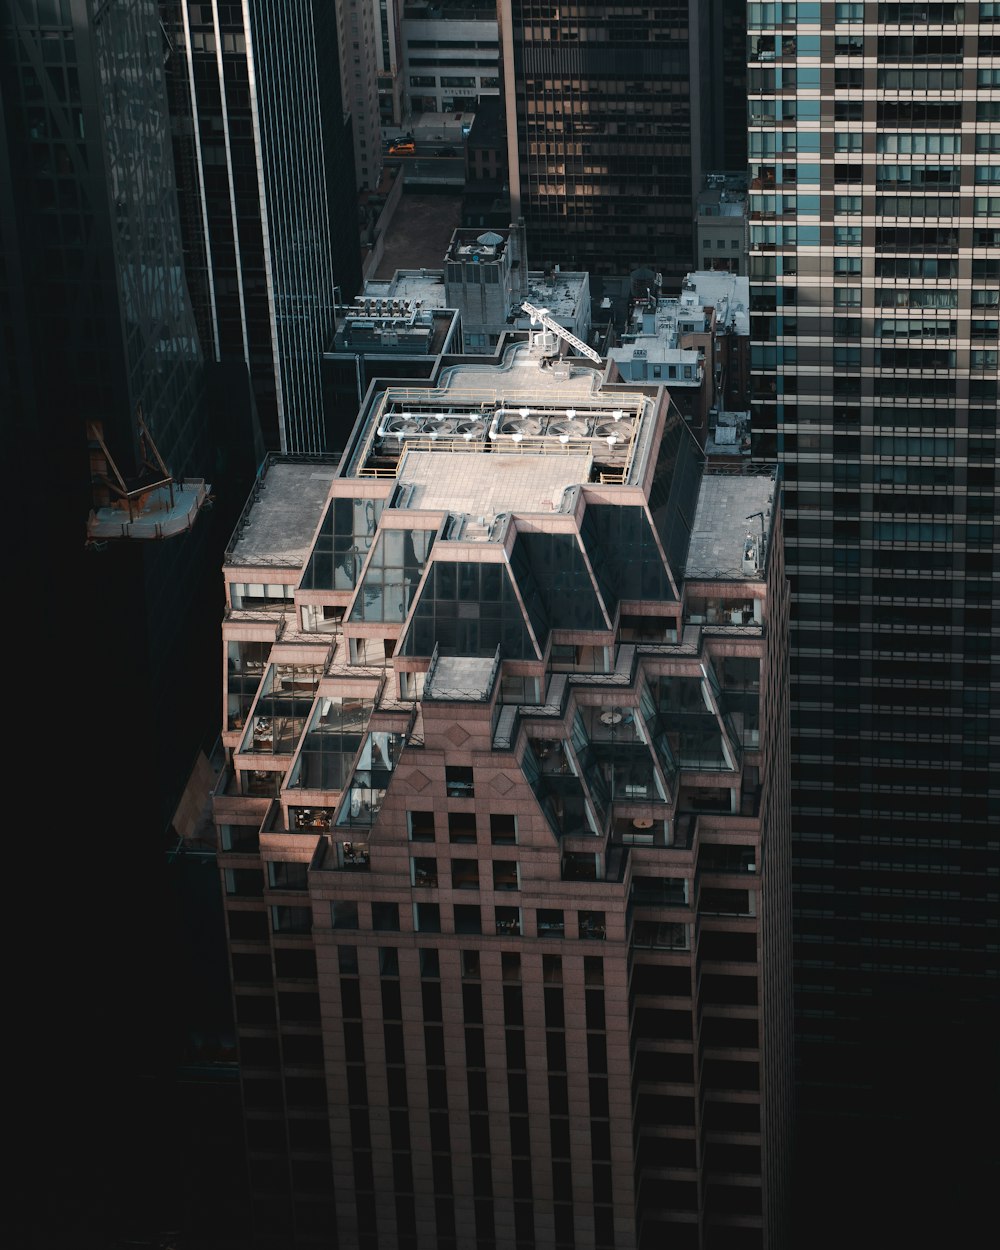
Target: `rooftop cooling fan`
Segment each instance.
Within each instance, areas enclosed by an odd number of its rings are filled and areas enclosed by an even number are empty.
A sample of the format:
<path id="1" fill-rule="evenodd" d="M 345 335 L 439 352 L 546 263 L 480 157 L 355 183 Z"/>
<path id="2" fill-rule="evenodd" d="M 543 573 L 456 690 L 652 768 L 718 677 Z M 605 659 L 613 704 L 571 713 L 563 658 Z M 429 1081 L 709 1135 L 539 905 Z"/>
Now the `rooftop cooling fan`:
<path id="1" fill-rule="evenodd" d="M 387 418 L 380 427 L 380 432 L 382 436 L 410 434 L 418 433 L 421 429 L 421 423 L 412 417 L 404 414 L 397 414 Z"/>

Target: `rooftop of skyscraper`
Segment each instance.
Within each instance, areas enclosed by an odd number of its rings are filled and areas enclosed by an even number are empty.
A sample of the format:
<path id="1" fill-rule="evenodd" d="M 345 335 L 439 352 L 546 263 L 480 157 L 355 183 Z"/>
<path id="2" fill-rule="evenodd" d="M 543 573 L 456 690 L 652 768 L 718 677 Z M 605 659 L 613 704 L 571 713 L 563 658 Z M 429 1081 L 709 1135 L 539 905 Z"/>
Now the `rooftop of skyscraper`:
<path id="1" fill-rule="evenodd" d="M 541 331 L 507 349 L 497 367 L 480 361 L 449 365 L 436 379 L 392 385 L 372 395 L 356 426 L 341 465 L 276 462 L 262 480 L 230 550 L 230 564 L 304 564 L 331 485 L 337 478 L 369 483 L 392 509 L 435 513 L 450 539 L 465 542 L 504 542 L 512 514 L 566 518 L 557 524 L 573 526 L 584 485 L 607 503 L 624 490 L 635 504 L 650 499 L 666 430 L 684 423 L 658 387 L 604 384 L 600 370 L 581 358 L 559 355 L 555 336 Z M 776 483 L 773 468 L 752 473 L 707 474 L 690 525 L 685 566 L 674 573 L 716 580 L 757 576 L 769 540 Z"/>

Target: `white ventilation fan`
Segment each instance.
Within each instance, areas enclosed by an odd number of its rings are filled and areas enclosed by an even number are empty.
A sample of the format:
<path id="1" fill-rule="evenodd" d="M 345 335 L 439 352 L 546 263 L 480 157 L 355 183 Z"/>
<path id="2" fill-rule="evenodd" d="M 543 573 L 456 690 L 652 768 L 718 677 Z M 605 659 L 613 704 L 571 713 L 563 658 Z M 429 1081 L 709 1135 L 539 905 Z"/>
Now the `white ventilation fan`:
<path id="1" fill-rule="evenodd" d="M 549 433 L 570 437 L 585 437 L 591 432 L 589 421 L 575 416 L 564 419 L 553 419 L 547 428 Z"/>
<path id="2" fill-rule="evenodd" d="M 435 421 L 431 428 L 432 432 L 440 436 L 454 436 L 462 433 L 466 427 L 466 423 L 461 419 L 457 417 L 452 417 L 442 416 L 439 420 Z"/>
<path id="3" fill-rule="evenodd" d="M 421 423 L 412 416 L 400 414 L 385 417 L 379 427 L 379 435 L 383 437 L 394 435 L 398 437 L 418 433 L 421 429 Z"/>
<path id="4" fill-rule="evenodd" d="M 519 415 L 508 415 L 501 423 L 499 429 L 500 434 L 510 435 L 517 434 L 523 437 L 532 437 L 541 435 L 544 430 L 544 421 L 540 416 L 532 415 L 523 416 Z"/>
<path id="5" fill-rule="evenodd" d="M 604 438 L 614 435 L 618 441 L 627 441 L 631 434 L 632 425 L 631 421 L 604 417 L 597 422 L 595 432 L 597 436 Z"/>
<path id="6" fill-rule="evenodd" d="M 482 435 L 485 430 L 485 424 L 482 418 L 477 416 L 472 416 L 459 419 L 457 426 L 457 432 L 466 437 L 477 437 Z"/>

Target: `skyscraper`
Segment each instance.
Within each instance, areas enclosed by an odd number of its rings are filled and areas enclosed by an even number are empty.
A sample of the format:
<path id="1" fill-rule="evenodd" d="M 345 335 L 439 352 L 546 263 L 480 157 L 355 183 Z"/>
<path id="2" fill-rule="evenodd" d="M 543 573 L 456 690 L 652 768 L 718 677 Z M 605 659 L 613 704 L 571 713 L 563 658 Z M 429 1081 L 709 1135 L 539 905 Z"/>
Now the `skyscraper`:
<path id="1" fill-rule="evenodd" d="M 102 683 L 112 698 L 119 662 L 132 653 L 135 698 L 142 673 L 159 689 L 176 685 L 167 675 L 179 661 L 178 638 L 189 624 L 170 590 L 194 594 L 213 525 L 200 514 L 207 497 L 190 486 L 214 478 L 217 433 L 197 330 L 185 278 L 156 9 L 151 0 L 134 0 L 93 14 L 88 3 L 5 8 L 3 17 L 0 152 L 0 238 L 3 248 L 0 306 L 4 335 L 2 394 L 16 489 L 39 501 L 37 480 L 46 482 L 44 503 L 33 520 L 33 563 L 41 570 L 47 550 L 69 586 L 89 585 L 87 618 L 80 622 L 79 639 L 89 638 L 95 675 L 105 658 L 112 661 Z M 153 775 L 162 779 L 181 757 L 189 769 L 194 723 L 178 737 L 167 730 L 166 717 L 152 727 Z M 178 795 L 174 784 L 149 789 L 165 805 Z M 108 543 L 106 530 L 129 534 L 126 544 Z M 183 500 L 191 500 L 179 528 L 172 524 Z M 85 567 L 79 560 L 89 536 L 95 542 Z M 110 512 L 121 519 L 117 527 L 100 520 Z M 98 619 L 112 631 L 101 638 Z"/>
<path id="2" fill-rule="evenodd" d="M 367 0 L 312 0 L 317 10 L 336 10 L 343 110 L 352 120 L 353 162 L 359 189 L 375 190 L 379 184 L 383 160 L 380 107 L 380 75 L 385 68 L 390 32 L 398 34 L 395 0 L 378 0 L 377 4 Z M 322 63 L 322 73 L 329 73 L 330 66 Z M 335 14 L 328 12 L 329 21 Z"/>
<path id="3" fill-rule="evenodd" d="M 754 362 L 754 453 L 785 467 L 788 569 L 792 585 L 793 821 L 796 855 L 796 945 L 799 1090 L 803 1112 L 881 1116 L 961 1144 L 954 1126 L 963 1106 L 991 1090 L 998 982 L 996 699 L 996 453 L 1000 278 L 1000 6 L 992 3 L 865 3 L 748 4 L 752 327 Z M 915 1032 L 931 1039 L 932 1071 L 911 1049 Z"/>
<path id="4" fill-rule="evenodd" d="M 21 744 L 51 738 L 54 719 L 65 722 L 67 752 L 58 767 L 22 764 L 36 794 L 26 810 L 71 851 L 72 868 L 46 873 L 47 937 L 20 960 L 11 996 L 31 1012 L 36 1037 L 17 1082 L 26 1113 L 19 1154 L 32 1167 L 22 1206 L 31 1211 L 29 1240 L 115 1243 L 166 1225 L 177 1211 L 159 1183 L 160 1166 L 176 1163 L 174 1124 L 161 1096 L 174 1060 L 179 1015 L 166 953 L 165 850 L 170 822 L 201 746 L 218 721 L 208 676 L 219 665 L 198 618 L 218 619 L 223 606 L 216 569 L 228 534 L 233 456 L 220 474 L 220 411 L 199 339 L 185 275 L 164 80 L 163 41 L 154 0 L 64 1 L 0 5 L 0 390 L 8 516 L 18 529 L 4 556 L 9 586 L 22 604 L 36 605 L 17 634 L 17 658 L 7 673 Z M 7 846 L 14 875 L 29 876 L 32 838 Z"/>
<path id="5" fill-rule="evenodd" d="M 502 368 L 456 356 L 438 376 L 372 390 L 341 463 L 269 462 L 228 551 L 224 738 L 228 761 L 214 800 L 229 936 L 252 1186 L 261 1234 L 290 1220 L 296 1245 L 339 1243 L 365 1249 L 780 1247 L 790 1151 L 790 897 L 787 794 L 787 596 L 781 552 L 781 495 L 778 471 L 713 473 L 663 386 L 605 383 L 589 360 L 559 355 L 558 330 L 544 329 L 509 349 Z"/>
<path id="6" fill-rule="evenodd" d="M 667 287 L 678 285 L 695 265 L 693 230 L 694 203 L 705 170 L 724 169 L 726 159 L 742 161 L 742 149 L 732 141 L 731 109 L 732 51 L 732 4 L 678 0 L 649 9 L 591 0 L 557 5 L 530 0 L 498 0 L 502 73 L 505 94 L 512 219 L 524 216 L 531 253 L 540 263 L 617 276 L 648 265 L 663 273 Z"/>
<path id="7" fill-rule="evenodd" d="M 321 353 L 332 341 L 336 285 L 348 299 L 361 279 L 352 142 L 342 109 L 336 17 L 333 6 L 302 0 L 283 4 L 209 5 L 180 0 L 161 0 L 188 262 L 206 348 L 220 361 L 247 361 L 265 450 L 320 453 L 330 446 L 321 379 Z"/>

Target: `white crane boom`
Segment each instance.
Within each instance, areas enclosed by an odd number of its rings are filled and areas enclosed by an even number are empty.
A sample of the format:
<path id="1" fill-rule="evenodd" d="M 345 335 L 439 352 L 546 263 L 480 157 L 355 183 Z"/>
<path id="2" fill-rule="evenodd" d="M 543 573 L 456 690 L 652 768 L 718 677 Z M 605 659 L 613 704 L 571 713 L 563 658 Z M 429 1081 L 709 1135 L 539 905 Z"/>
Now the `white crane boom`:
<path id="1" fill-rule="evenodd" d="M 527 302 L 522 302 L 521 309 L 530 316 L 533 323 L 541 324 L 584 355 L 599 364 L 603 363 L 600 355 L 580 339 L 551 317 L 548 309 L 539 308 Z"/>

